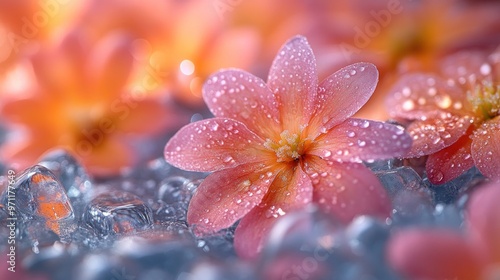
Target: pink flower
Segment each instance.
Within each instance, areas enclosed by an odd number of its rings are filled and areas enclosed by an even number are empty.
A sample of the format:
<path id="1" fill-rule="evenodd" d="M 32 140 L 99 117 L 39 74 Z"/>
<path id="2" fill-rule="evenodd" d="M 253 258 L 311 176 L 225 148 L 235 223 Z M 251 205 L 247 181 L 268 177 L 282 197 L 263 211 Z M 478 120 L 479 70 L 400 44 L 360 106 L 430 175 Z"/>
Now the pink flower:
<path id="1" fill-rule="evenodd" d="M 386 123 L 350 118 L 368 99 L 375 89 L 379 74 L 373 64 L 359 63 L 343 68 L 318 84 L 315 57 L 305 37 L 297 36 L 288 41 L 279 52 L 271 67 L 267 84 L 259 78 L 240 70 L 222 70 L 209 77 L 203 88 L 203 97 L 215 118 L 192 123 L 182 128 L 165 146 L 165 156 L 168 162 L 180 168 L 193 171 L 216 171 L 204 180 L 191 200 L 188 212 L 188 223 L 194 226 L 198 234 L 215 232 L 227 227 L 243 217 L 235 232 L 235 246 L 238 253 L 245 257 L 254 257 L 260 251 L 268 231 L 277 218 L 313 202 L 318 203 L 323 210 L 336 216 L 346 223 L 359 214 L 368 214 L 384 218 L 388 216 L 391 208 L 385 191 L 376 177 L 362 164 L 362 160 L 370 160 L 404 155 L 411 144 L 411 138 L 400 128 Z"/>
<path id="2" fill-rule="evenodd" d="M 388 245 L 387 254 L 390 264 L 403 275 L 413 279 L 498 279 L 498 266 L 500 262 L 500 205 L 498 201 L 500 194 L 500 185 L 496 183 L 490 183 L 473 193 L 468 205 L 465 217 L 466 232 L 462 233 L 449 229 L 427 229 L 417 228 L 401 230 L 392 237 Z"/>
<path id="3" fill-rule="evenodd" d="M 500 167 L 500 147 L 494 139 L 500 139 L 500 49 L 489 56 L 480 52 L 464 52 L 448 57 L 442 64 L 441 75 L 431 74 L 412 74 L 404 76 L 395 86 L 388 98 L 387 103 L 392 117 L 405 119 L 414 120 L 406 129 L 413 138 L 413 146 L 408 156 L 413 157 L 429 155 L 426 165 L 427 175 L 432 183 L 441 184 L 450 181 L 475 165 L 483 175 L 495 179 L 500 179 L 498 171 Z"/>

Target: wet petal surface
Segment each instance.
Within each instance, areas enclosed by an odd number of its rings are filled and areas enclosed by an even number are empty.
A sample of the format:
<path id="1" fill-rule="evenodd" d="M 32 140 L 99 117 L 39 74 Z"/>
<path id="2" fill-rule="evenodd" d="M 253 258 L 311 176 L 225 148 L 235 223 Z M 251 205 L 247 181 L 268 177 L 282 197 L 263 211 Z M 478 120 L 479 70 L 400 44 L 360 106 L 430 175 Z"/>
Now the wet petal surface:
<path id="1" fill-rule="evenodd" d="M 241 221 L 236 230 L 234 243 L 237 254 L 245 258 L 255 258 L 262 248 L 269 231 L 278 218 L 291 211 L 300 209 L 312 201 L 312 189 L 311 180 L 298 165 L 296 168 L 286 168 L 278 174 L 270 187 L 268 192 L 263 199 L 261 203 L 249 212 Z"/>
<path id="2" fill-rule="evenodd" d="M 483 175 L 493 179 L 500 179 L 499 169 L 500 171 L 500 117 L 497 117 L 490 121 L 486 122 L 479 128 L 475 131 L 472 137 L 472 146 L 471 148 L 472 156 L 476 165 Z"/>
<path id="3" fill-rule="evenodd" d="M 296 36 L 285 43 L 275 58 L 270 70 L 267 83 L 276 97 L 281 115 L 281 120 L 283 127 L 289 130 L 293 133 L 299 132 L 300 126 L 307 124 L 314 111 L 314 103 L 317 95 L 318 79 L 315 57 L 306 39 L 301 36 Z"/>
<path id="4" fill-rule="evenodd" d="M 313 116 L 309 125 L 309 133 L 314 136 L 318 135 L 322 131 L 326 131 L 350 117 L 360 109 L 368 100 L 374 92 L 378 79 L 378 72 L 376 68 L 373 64 L 365 63 L 356 63 L 343 68 L 331 75 L 319 84 L 318 95 L 315 102 L 316 108 L 316 112 Z"/>
<path id="5" fill-rule="evenodd" d="M 231 226 L 232 224 L 245 215 L 261 202 L 269 187 L 279 170 L 270 168 L 261 163 L 251 163 L 239 166 L 236 168 L 227 169 L 213 173 L 206 178 L 198 188 L 190 202 L 187 219 L 188 223 L 195 227 L 195 232 L 199 234 L 212 233 Z"/>
<path id="6" fill-rule="evenodd" d="M 268 155 L 272 156 L 271 152 L 267 153 L 255 148 L 264 141 L 252 132 L 242 123 L 231 119 L 215 118 L 189 124 L 181 129 L 170 139 L 165 148 L 165 157 L 173 165 L 186 170 L 197 171 L 213 171 L 226 168 L 230 168 L 245 163 L 260 161 Z"/>
<path id="7" fill-rule="evenodd" d="M 470 107 L 467 102 L 465 92 L 453 82 L 450 83 L 435 75 L 425 74 L 410 74 L 402 77 L 395 85 L 392 89 L 386 101 L 387 108 L 391 116 L 395 117 L 411 119 L 423 119 L 430 118 L 442 112 L 450 112 L 457 115 L 463 115 L 470 111 Z"/>
<path id="8" fill-rule="evenodd" d="M 312 158 L 308 160 L 306 169 L 308 174 L 311 178 L 314 186 L 313 199 L 320 207 L 324 211 L 332 215 L 344 223 L 348 223 L 355 217 L 361 215 L 371 215 L 383 219 L 390 217 L 391 203 L 385 190 L 376 176 L 367 168 L 363 164 L 357 163 L 347 163 L 329 162 L 316 158 Z"/>
<path id="9" fill-rule="evenodd" d="M 407 130 L 413 141 L 412 147 L 407 157 L 417 157 L 434 153 L 454 143 L 461 137 L 464 135 L 471 124 L 471 118 L 467 116 L 458 116 L 447 113 L 442 113 L 437 116 L 424 120 L 419 120 L 415 121 L 408 126 Z"/>
<path id="10" fill-rule="evenodd" d="M 405 155 L 410 148 L 411 144 L 411 138 L 402 128 L 394 125 L 380 122 L 351 118 L 343 123 L 333 128 L 325 134 L 321 135 L 315 139 L 309 152 L 307 153 L 331 160 L 349 162 L 359 162 L 365 160 L 370 160 L 381 159 L 391 157 L 400 157 Z"/>
<path id="11" fill-rule="evenodd" d="M 203 96 L 206 103 L 216 117 L 221 117 L 234 119 L 243 123 L 252 131 L 265 138 L 280 132 L 280 117 L 276 98 L 264 82 L 260 78 L 241 70 L 224 70 L 216 73 L 209 77 L 203 88 Z"/>
<path id="12" fill-rule="evenodd" d="M 474 165 L 473 157 L 471 155 L 471 142 L 470 136 L 467 134 L 457 140 L 454 144 L 431 155 L 427 158 L 426 169 L 427 175 L 431 183 L 436 184 L 443 184 L 456 178 Z"/>

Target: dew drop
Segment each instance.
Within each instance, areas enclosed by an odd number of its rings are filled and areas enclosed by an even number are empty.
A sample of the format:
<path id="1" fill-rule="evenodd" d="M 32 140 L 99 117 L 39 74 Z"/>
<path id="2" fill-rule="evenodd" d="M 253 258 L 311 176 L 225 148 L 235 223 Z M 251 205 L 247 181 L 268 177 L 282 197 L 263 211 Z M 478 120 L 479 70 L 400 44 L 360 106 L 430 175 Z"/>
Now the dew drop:
<path id="1" fill-rule="evenodd" d="M 415 104 L 414 104 L 413 100 L 408 99 L 408 100 L 405 101 L 402 105 L 403 110 L 408 111 L 413 110 L 415 108 Z"/>
<path id="2" fill-rule="evenodd" d="M 445 109 L 449 108 L 451 106 L 452 102 L 451 98 L 447 95 L 443 95 L 437 102 L 437 104 L 440 108 Z"/>
<path id="3" fill-rule="evenodd" d="M 410 96 L 411 92 L 410 88 L 408 87 L 404 87 L 402 90 L 402 94 L 407 97 Z"/>
<path id="4" fill-rule="evenodd" d="M 489 75 L 491 73 L 491 69 L 492 70 L 490 65 L 486 63 L 485 63 L 481 65 L 480 70 L 481 74 L 485 76 Z"/>

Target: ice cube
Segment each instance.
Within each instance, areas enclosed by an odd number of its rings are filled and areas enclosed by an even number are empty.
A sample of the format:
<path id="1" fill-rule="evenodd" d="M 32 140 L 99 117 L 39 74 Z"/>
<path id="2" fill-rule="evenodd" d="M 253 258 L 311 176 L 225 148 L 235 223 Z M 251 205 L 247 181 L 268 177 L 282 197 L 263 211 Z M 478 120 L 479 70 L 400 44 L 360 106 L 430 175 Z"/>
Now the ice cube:
<path id="1" fill-rule="evenodd" d="M 151 228 L 153 223 L 153 217 L 152 210 L 138 197 L 130 193 L 117 191 L 110 191 L 112 192 L 103 193 L 95 197 L 87 206 L 83 215 L 83 222 L 99 236 L 104 237 L 111 235 L 131 234 Z"/>
<path id="2" fill-rule="evenodd" d="M 62 184 L 66 192 L 72 203 L 74 209 L 78 216 L 80 216 L 86 203 L 88 203 L 92 194 L 92 184 L 90 176 L 88 175 L 86 171 L 80 163 L 75 157 L 65 150 L 59 149 L 50 151 L 42 156 L 38 164 L 44 166 L 52 171 L 52 172 Z"/>
<path id="3" fill-rule="evenodd" d="M 18 219 L 18 223 L 34 220 L 40 220 L 44 222 L 46 229 L 51 230 L 62 238 L 66 238 L 75 228 L 74 214 L 72 206 L 68 198 L 62 185 L 51 171 L 44 166 L 36 165 L 25 170 L 17 176 L 16 183 L 3 192 L 1 199 L 2 204 L 7 206 L 13 206 L 13 213 Z"/>

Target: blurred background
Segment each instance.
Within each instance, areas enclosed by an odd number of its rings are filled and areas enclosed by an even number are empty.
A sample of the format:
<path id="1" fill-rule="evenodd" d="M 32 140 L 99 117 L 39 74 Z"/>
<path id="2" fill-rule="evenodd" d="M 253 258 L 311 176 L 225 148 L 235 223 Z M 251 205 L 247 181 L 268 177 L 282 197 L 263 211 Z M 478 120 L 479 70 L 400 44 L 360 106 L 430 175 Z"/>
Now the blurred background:
<path id="1" fill-rule="evenodd" d="M 45 153 L 56 148 L 63 148 L 75 155 L 93 176 L 104 177 L 119 174 L 125 168 L 133 168 L 150 159 L 160 157 L 165 143 L 176 130 L 189 122 L 210 116 L 201 97 L 201 88 L 206 77 L 221 68 L 234 67 L 241 68 L 264 79 L 278 49 L 290 37 L 300 33 L 307 37 L 317 58 L 320 80 L 344 66 L 361 60 L 376 64 L 380 72 L 380 81 L 375 94 L 358 115 L 367 119 L 388 120 L 388 115 L 384 106 L 384 96 L 401 74 L 417 71 L 433 71 L 444 56 L 463 50 L 494 50 L 500 43 L 500 5 L 499 1 L 449 0 L 341 0 L 337 1 L 263 0 L 129 0 L 125 1 L 109 0 L 0 0 L 0 124 L 2 128 L 0 152 L 1 159 L 14 169 L 22 169 L 34 164 Z"/>

